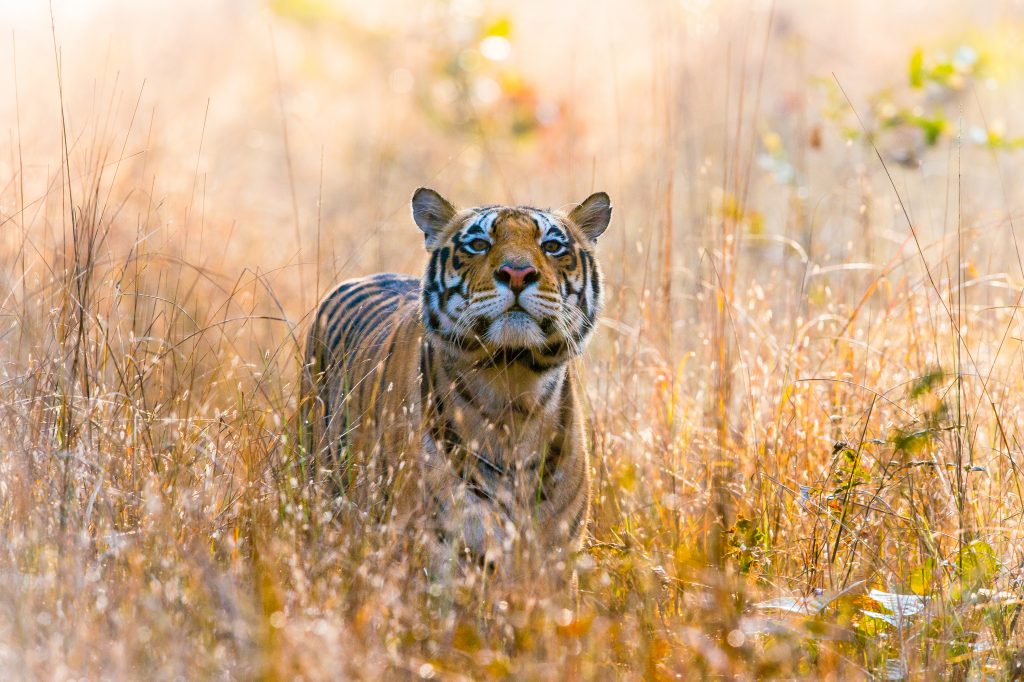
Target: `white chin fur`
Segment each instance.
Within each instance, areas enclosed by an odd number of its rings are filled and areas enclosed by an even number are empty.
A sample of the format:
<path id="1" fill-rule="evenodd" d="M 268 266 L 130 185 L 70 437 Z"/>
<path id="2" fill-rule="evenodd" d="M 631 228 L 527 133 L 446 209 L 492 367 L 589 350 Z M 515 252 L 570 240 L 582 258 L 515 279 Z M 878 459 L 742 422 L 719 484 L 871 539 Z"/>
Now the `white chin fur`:
<path id="1" fill-rule="evenodd" d="M 542 345 L 545 340 L 544 336 L 537 322 L 526 313 L 517 311 L 503 314 L 497 318 L 490 324 L 485 339 L 491 344 L 497 347 L 510 348 L 528 348 Z"/>

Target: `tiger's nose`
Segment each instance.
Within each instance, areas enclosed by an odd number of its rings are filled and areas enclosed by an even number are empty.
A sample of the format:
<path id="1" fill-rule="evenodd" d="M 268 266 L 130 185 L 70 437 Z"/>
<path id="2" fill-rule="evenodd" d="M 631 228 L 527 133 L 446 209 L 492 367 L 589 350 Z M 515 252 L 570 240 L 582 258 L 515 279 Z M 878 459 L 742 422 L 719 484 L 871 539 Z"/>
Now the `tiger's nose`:
<path id="1" fill-rule="evenodd" d="M 518 294 L 527 286 L 535 282 L 539 279 L 539 275 L 536 269 L 529 265 L 521 267 L 517 267 L 509 264 L 503 264 L 495 273 L 495 279 L 499 282 L 503 283 L 509 287 L 514 294 Z"/>

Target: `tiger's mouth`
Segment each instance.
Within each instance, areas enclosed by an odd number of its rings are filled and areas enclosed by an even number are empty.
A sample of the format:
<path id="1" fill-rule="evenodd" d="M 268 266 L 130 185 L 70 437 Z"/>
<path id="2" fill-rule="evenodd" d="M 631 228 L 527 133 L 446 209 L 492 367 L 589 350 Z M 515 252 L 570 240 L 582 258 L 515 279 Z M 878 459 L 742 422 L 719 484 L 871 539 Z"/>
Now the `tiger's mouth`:
<path id="1" fill-rule="evenodd" d="M 542 345 L 545 341 L 545 336 L 542 330 L 542 321 L 516 303 L 511 306 L 488 323 L 485 335 L 486 341 L 498 348 L 529 348 Z"/>

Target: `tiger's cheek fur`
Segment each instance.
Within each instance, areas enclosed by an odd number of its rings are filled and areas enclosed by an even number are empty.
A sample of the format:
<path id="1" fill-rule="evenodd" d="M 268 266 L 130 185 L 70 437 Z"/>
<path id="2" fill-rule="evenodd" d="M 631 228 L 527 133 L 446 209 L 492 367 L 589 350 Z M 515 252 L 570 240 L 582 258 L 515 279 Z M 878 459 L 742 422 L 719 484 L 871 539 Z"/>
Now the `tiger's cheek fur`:
<path id="1" fill-rule="evenodd" d="M 451 244 L 445 244 L 431 252 L 422 284 L 422 293 L 421 297 L 424 323 L 428 330 L 439 334 L 443 337 L 454 337 L 459 335 L 459 321 L 469 301 L 470 291 L 466 275 L 467 263 L 456 251 Z"/>

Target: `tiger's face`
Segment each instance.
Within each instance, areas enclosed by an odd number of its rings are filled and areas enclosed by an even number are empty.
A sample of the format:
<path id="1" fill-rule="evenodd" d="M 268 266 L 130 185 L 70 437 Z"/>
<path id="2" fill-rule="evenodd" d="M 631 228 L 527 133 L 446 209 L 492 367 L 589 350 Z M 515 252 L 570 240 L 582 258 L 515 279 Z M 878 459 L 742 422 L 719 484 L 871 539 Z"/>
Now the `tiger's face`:
<path id="1" fill-rule="evenodd" d="M 436 192 L 420 188 L 413 198 L 413 217 L 424 232 L 430 257 L 423 283 L 423 319 L 427 330 L 462 349 L 479 346 L 492 351 L 545 350 L 546 354 L 576 355 L 590 333 L 602 303 L 601 273 L 593 251 L 596 239 L 609 224 L 611 207 L 606 194 L 593 195 L 566 215 L 527 207 L 492 206 L 458 212 Z"/>

